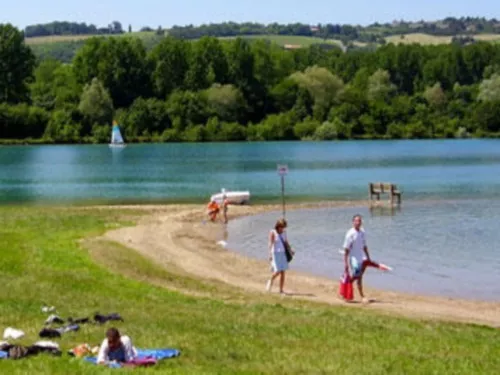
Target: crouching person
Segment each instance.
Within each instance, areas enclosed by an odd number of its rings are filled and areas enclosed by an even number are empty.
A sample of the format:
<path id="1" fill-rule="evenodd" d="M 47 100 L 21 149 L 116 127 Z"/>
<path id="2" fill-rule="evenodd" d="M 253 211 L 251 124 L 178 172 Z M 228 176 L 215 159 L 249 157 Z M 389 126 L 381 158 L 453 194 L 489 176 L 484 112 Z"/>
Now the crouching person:
<path id="1" fill-rule="evenodd" d="M 97 359 L 97 364 L 106 364 L 109 362 L 125 363 L 134 360 L 137 355 L 135 348 L 132 345 L 131 339 L 127 336 L 121 336 L 119 332 L 116 328 L 109 328 L 106 333 L 106 337 L 103 341 L 100 347 Z"/>

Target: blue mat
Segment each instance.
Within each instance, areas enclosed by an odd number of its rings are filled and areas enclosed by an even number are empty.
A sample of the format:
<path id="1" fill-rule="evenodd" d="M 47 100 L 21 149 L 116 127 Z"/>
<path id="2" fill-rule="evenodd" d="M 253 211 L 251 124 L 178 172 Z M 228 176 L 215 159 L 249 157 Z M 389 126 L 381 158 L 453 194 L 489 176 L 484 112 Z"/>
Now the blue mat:
<path id="1" fill-rule="evenodd" d="M 0 359 L 8 358 L 8 352 L 2 351 L 0 351 Z"/>
<path id="2" fill-rule="evenodd" d="M 180 355 L 180 351 L 175 349 L 137 349 L 137 359 L 153 358 L 158 361 L 165 359 L 172 358 L 176 357 Z M 85 357 L 84 359 L 90 363 L 97 364 L 97 357 Z M 107 366 L 114 368 L 118 368 L 122 366 L 117 363 L 113 363 Z"/>

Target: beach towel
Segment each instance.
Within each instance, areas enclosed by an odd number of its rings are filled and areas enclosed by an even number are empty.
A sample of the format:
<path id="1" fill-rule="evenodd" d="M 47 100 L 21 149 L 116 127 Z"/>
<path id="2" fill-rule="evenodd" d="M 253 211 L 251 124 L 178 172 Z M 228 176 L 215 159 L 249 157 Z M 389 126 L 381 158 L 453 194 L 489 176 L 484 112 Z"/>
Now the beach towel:
<path id="1" fill-rule="evenodd" d="M 180 351 L 175 349 L 167 349 L 137 349 L 137 355 L 136 359 L 129 364 L 133 366 L 149 366 L 161 360 L 176 357 L 180 355 Z M 97 364 L 97 357 L 86 357 L 85 360 L 90 363 Z M 118 363 L 109 363 L 107 366 L 111 368 L 119 368 L 123 366 Z"/>

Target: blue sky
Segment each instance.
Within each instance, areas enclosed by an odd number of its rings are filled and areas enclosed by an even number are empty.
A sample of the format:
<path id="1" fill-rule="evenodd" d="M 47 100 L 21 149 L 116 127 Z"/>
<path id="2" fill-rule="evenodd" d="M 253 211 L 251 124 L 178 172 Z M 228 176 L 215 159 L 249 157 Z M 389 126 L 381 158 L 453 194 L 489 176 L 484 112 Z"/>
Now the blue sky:
<path id="1" fill-rule="evenodd" d="M 295 22 L 312 23 L 326 23 L 367 24 L 375 22 L 389 22 L 395 19 L 416 20 L 433 20 L 451 16 L 481 16 L 500 19 L 500 1 L 496 0 L 410 0 L 349 0 L 345 1 L 319 0 L 193 0 L 89 0 L 82 1 L 66 0 L 23 0 L 21 1 L 5 1 L 0 12 L 0 23 L 9 22 L 19 27 L 37 23 L 46 23 L 55 20 L 62 20 L 92 23 L 102 27 L 114 20 L 119 20 L 126 28 L 130 23 L 135 30 L 147 25 L 152 27 L 193 24 L 228 21 L 254 21 L 264 23 L 276 22 L 283 23 Z"/>

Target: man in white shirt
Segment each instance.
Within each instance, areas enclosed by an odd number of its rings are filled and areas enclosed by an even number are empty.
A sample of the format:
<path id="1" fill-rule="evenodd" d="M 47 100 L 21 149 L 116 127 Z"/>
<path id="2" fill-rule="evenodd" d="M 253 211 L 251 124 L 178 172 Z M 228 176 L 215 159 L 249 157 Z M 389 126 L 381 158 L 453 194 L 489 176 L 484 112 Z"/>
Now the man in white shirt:
<path id="1" fill-rule="evenodd" d="M 361 215 L 355 215 L 353 218 L 353 227 L 346 234 L 343 247 L 344 247 L 344 254 L 345 272 L 349 274 L 352 281 L 357 281 L 358 289 L 363 302 L 368 302 L 363 293 L 362 278 L 367 267 L 374 267 L 386 271 L 390 269 L 387 266 L 373 262 L 370 258 L 368 250 L 365 231 L 361 228 L 362 224 L 362 219 Z"/>
<path id="2" fill-rule="evenodd" d="M 106 337 L 103 341 L 100 347 L 97 359 L 97 364 L 105 364 L 112 362 L 124 363 L 129 362 L 135 358 L 137 354 L 128 336 L 121 336 L 119 332 L 116 328 L 110 328 L 106 333 Z"/>

